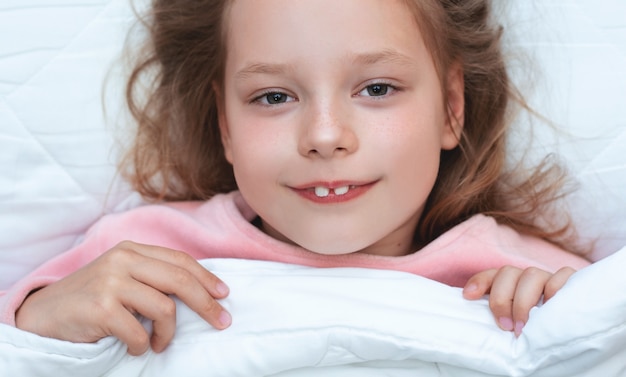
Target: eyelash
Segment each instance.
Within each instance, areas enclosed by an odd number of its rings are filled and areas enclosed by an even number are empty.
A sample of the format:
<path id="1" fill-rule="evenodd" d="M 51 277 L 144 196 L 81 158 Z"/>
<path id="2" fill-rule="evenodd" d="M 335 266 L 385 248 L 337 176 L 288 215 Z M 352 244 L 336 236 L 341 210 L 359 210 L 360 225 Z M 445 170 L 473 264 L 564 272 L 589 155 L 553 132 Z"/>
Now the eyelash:
<path id="1" fill-rule="evenodd" d="M 376 86 L 384 87 L 386 92 L 380 95 L 367 95 L 364 97 L 370 97 L 377 100 L 387 97 L 394 94 L 394 92 L 401 90 L 396 86 L 388 82 L 381 81 L 379 82 L 374 82 L 370 83 L 357 92 L 355 96 L 359 96 L 363 92 Z"/>
<path id="2" fill-rule="evenodd" d="M 283 92 L 276 90 L 266 90 L 259 95 L 253 98 L 250 103 L 254 104 L 258 104 L 264 106 L 275 106 L 290 102 L 297 100 L 295 98 Z M 271 95 L 279 95 L 293 99 L 291 100 L 287 100 L 283 102 L 273 103 L 268 103 L 267 98 Z M 266 99 L 266 102 L 261 102 Z"/>
<path id="3" fill-rule="evenodd" d="M 258 104 L 264 106 L 274 106 L 281 105 L 285 103 L 292 102 L 297 99 L 283 92 L 276 90 L 271 90 L 271 89 L 263 92 L 259 95 L 253 98 L 250 102 L 252 104 Z M 363 92 L 376 86 L 379 86 L 385 88 L 384 93 L 380 95 L 368 95 L 364 97 L 370 97 L 377 100 L 393 95 L 393 93 L 400 90 L 398 87 L 387 82 L 382 81 L 380 82 L 374 82 L 367 85 L 357 92 L 354 96 L 359 96 Z M 283 102 L 270 103 L 267 98 L 271 95 L 278 95 L 283 96 L 288 98 Z M 293 100 L 289 100 L 290 97 Z"/>

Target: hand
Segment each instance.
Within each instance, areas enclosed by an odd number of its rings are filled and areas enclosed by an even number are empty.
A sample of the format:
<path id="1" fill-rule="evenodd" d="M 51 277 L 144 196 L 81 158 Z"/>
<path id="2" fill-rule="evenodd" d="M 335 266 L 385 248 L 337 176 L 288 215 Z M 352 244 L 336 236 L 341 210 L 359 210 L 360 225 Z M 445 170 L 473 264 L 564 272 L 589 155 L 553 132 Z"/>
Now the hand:
<path id="1" fill-rule="evenodd" d="M 155 352 L 161 352 L 173 338 L 176 324 L 176 306 L 169 294 L 175 295 L 218 330 L 230 326 L 231 317 L 216 300 L 228 296 L 228 287 L 190 256 L 182 252 L 160 247 L 143 245 L 126 241 L 119 244 L 89 264 L 61 280 L 31 294 L 16 312 L 16 324 L 18 328 L 44 336 L 74 342 L 94 342 L 108 336 L 115 336 L 127 345 L 129 355 L 141 355 L 151 346 Z M 134 315 L 139 314 L 153 321 L 153 329 L 151 337 Z"/>
<path id="2" fill-rule="evenodd" d="M 553 274 L 538 268 L 531 267 L 524 270 L 510 266 L 506 266 L 499 269 L 492 269 L 481 272 L 471 277 L 464 287 L 463 294 L 466 299 L 473 300 L 481 298 L 485 294 L 490 293 L 489 306 L 501 329 L 514 332 L 516 336 L 520 335 L 528 319 L 531 308 L 537 305 L 543 295 L 544 303 L 552 298 L 564 285 L 575 270 L 566 266 Z"/>

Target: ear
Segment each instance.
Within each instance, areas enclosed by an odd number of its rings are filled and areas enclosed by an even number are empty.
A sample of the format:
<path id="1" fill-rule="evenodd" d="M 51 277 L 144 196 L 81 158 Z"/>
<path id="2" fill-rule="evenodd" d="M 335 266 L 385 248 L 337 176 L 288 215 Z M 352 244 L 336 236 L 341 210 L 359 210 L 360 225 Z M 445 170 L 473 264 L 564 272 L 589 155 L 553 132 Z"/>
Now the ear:
<path id="1" fill-rule="evenodd" d="M 217 83 L 212 84 L 215 95 L 215 98 L 218 116 L 218 124 L 220 132 L 221 139 L 225 157 L 228 162 L 232 164 L 232 151 L 231 140 L 226 117 L 225 104 L 225 100 L 222 91 Z"/>
<path id="2" fill-rule="evenodd" d="M 441 145 L 443 150 L 451 150 L 458 146 L 464 126 L 464 112 L 465 108 L 464 89 L 464 74 L 461 63 L 456 62 L 450 68 L 447 74 L 446 93 L 446 121 L 442 133 Z"/>

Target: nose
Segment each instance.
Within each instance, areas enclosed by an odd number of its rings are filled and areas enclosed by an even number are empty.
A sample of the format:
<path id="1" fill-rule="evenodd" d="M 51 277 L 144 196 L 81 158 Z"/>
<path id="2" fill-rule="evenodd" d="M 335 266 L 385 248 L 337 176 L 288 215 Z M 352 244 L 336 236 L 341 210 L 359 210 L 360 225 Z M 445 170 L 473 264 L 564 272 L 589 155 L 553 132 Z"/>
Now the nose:
<path id="1" fill-rule="evenodd" d="M 323 104 L 316 106 L 312 106 L 309 112 L 304 117 L 302 121 L 301 129 L 298 146 L 300 154 L 306 157 L 321 158 L 325 159 L 345 156 L 355 152 L 358 148 L 358 140 L 357 135 L 351 121 L 349 110 L 339 104 Z"/>

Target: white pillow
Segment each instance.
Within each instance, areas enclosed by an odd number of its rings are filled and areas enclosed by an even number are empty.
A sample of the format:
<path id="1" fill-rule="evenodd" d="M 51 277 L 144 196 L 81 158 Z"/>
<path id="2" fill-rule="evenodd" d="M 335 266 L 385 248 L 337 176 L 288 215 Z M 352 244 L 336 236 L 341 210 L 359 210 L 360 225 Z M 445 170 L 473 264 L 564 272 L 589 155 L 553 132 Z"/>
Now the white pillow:
<path id="1" fill-rule="evenodd" d="M 572 175 L 579 181 L 580 189 L 563 204 L 569 206 L 583 242 L 597 241 L 592 257 L 595 261 L 626 245 L 626 159 L 623 154 L 626 149 L 626 113 L 622 110 L 626 103 L 626 2 L 619 0 L 534 0 L 497 3 L 506 13 L 509 53 L 513 55 L 522 54 L 529 59 L 520 64 L 527 63 L 536 71 L 529 82 L 524 68 L 514 67 L 519 85 L 526 94 L 532 107 L 551 120 L 556 128 L 537 122 L 534 129 L 528 130 L 523 118 L 519 122 L 520 129 L 528 134 L 518 133 L 520 144 L 524 145 L 523 138 L 531 135 L 533 154 L 541 158 L 548 153 L 557 153 L 570 168 Z"/>
<path id="2" fill-rule="evenodd" d="M 26 0 L 3 0 L 0 4 L 0 75 L 0 288 L 5 288 L 40 264 L 70 247 L 89 225 L 104 213 L 124 208 L 125 202 L 131 195 L 125 183 L 114 180 L 116 152 L 113 148 L 111 128 L 113 119 L 105 119 L 103 112 L 103 83 L 113 61 L 118 57 L 128 26 L 134 21 L 127 0 L 86 1 Z M 107 104 L 113 115 L 119 107 L 121 75 L 114 70 Z"/>

